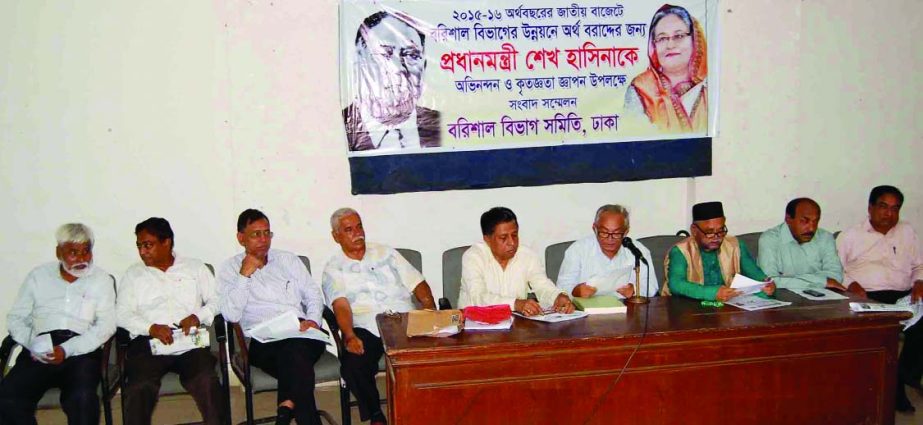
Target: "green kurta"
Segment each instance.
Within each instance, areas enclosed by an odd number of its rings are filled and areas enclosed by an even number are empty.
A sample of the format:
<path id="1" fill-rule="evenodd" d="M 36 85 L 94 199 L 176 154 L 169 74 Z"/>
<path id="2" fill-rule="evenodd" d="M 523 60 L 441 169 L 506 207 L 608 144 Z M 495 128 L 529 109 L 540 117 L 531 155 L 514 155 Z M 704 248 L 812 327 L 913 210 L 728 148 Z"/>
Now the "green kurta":
<path id="1" fill-rule="evenodd" d="M 687 281 L 687 263 L 685 257 L 675 245 L 670 251 L 668 276 L 670 292 L 674 295 L 679 295 L 702 300 L 715 300 L 719 288 L 724 284 L 719 262 L 717 251 L 700 251 L 703 267 L 704 280 L 702 285 Z M 744 243 L 739 241 L 740 255 L 740 273 L 749 278 L 759 281 L 765 281 L 767 277 L 752 258 Z M 765 295 L 761 291 L 758 295 Z"/>

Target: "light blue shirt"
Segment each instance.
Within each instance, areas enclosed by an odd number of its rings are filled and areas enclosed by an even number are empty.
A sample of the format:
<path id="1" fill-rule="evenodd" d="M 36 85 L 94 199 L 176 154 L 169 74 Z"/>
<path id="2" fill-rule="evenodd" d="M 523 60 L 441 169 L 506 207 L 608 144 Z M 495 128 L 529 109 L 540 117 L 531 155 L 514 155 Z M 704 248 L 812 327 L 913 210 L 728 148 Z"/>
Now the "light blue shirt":
<path id="1" fill-rule="evenodd" d="M 813 239 L 801 245 L 793 237 L 787 224 L 784 223 L 769 229 L 762 233 L 759 240 L 759 256 L 758 261 L 761 269 L 774 280 L 778 287 L 792 290 L 814 288 L 825 288 L 828 277 L 842 283 L 843 269 L 837 253 L 835 241 L 833 235 L 825 230 L 818 228 Z"/>
<path id="2" fill-rule="evenodd" d="M 619 249 L 614 257 L 610 259 L 603 253 L 595 236 L 590 236 L 576 241 L 567 249 L 558 275 L 557 286 L 571 295 L 574 288 L 581 283 L 587 283 L 593 286 L 590 281 L 603 278 L 614 279 L 616 283 L 615 289 L 622 287 L 629 283 L 634 284 L 636 279 L 634 271 L 635 258 L 628 249 L 623 247 Z M 650 272 L 650 267 L 642 263 L 640 269 L 640 295 L 647 297 L 657 296 L 659 285 L 655 274 Z M 650 251 L 642 244 L 635 239 L 634 244 L 639 249 L 649 265 L 653 267 Z M 614 290 L 610 293 L 597 292 L 597 295 L 613 295 L 624 298 Z"/>
<path id="3" fill-rule="evenodd" d="M 59 262 L 55 261 L 38 266 L 29 273 L 21 287 L 18 295 L 7 317 L 7 327 L 14 340 L 24 347 L 29 347 L 33 338 L 40 334 L 55 330 L 70 330 L 79 334 L 60 345 L 68 357 L 89 353 L 97 349 L 115 333 L 116 328 L 115 305 L 115 293 L 113 281 L 109 274 L 95 266 L 87 275 L 69 283 L 60 276 Z"/>
<path id="4" fill-rule="evenodd" d="M 324 300 L 319 286 L 315 283 L 306 267 L 296 255 L 289 252 L 270 249 L 267 264 L 247 277 L 240 274 L 240 270 L 245 253 L 241 253 L 229 259 L 221 266 L 218 276 L 219 285 L 220 309 L 226 320 L 239 323 L 246 331 L 265 321 L 291 311 L 301 318 L 314 321 L 320 327 L 324 304 Z"/>
<path id="5" fill-rule="evenodd" d="M 361 261 L 349 258 L 342 251 L 332 257 L 326 265 L 322 278 L 322 287 L 328 303 L 332 307 L 333 301 L 344 297 L 349 303 L 352 311 L 354 327 L 360 327 L 380 337 L 375 319 L 375 315 L 391 310 L 397 312 L 406 312 L 414 309 L 412 298 L 413 291 L 424 279 L 423 275 L 418 271 L 395 249 L 382 245 L 367 243 L 366 252 Z"/>

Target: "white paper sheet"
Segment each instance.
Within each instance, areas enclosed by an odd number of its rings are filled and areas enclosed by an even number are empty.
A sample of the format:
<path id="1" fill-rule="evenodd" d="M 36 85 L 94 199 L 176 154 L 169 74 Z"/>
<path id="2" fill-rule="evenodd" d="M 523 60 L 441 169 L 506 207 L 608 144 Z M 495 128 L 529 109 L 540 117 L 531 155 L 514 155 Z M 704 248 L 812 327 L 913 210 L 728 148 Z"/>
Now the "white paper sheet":
<path id="1" fill-rule="evenodd" d="M 790 305 L 792 303 L 773 299 L 766 299 L 753 295 L 742 295 L 734 298 L 725 303 L 748 311 L 753 311 L 781 307 Z"/>
<path id="2" fill-rule="evenodd" d="M 162 343 L 159 339 L 153 338 L 149 342 L 152 355 L 179 355 L 194 349 L 208 347 L 210 346 L 210 336 L 207 328 L 192 328 L 189 335 L 185 335 L 182 329 L 174 329 L 172 333 L 173 339 L 173 343 L 168 345 Z"/>
<path id="3" fill-rule="evenodd" d="M 923 315 L 923 302 L 919 301 L 915 304 L 911 303 L 911 297 L 912 296 L 908 295 L 896 301 L 895 305 L 908 307 L 912 310 L 913 316 L 909 319 L 902 322 L 905 330 L 917 323 Z"/>
<path id="4" fill-rule="evenodd" d="M 516 316 L 531 320 L 539 321 L 549 323 L 555 323 L 578 319 L 588 316 L 587 312 L 576 310 L 572 313 L 568 314 L 552 312 L 540 315 L 532 316 L 526 316 L 519 313 L 514 313 Z"/>
<path id="5" fill-rule="evenodd" d="M 300 331 L 300 322 L 294 312 L 289 311 L 277 317 L 263 322 L 255 326 L 247 331 L 250 337 L 262 343 L 291 338 L 305 338 L 319 340 L 327 344 L 331 344 L 329 336 L 318 329 L 312 328 L 304 332 Z"/>
<path id="6" fill-rule="evenodd" d="M 53 352 L 53 342 L 50 334 L 42 334 L 33 338 L 28 348 L 32 355 L 39 361 L 46 364 L 45 357 Z"/>
<path id="7" fill-rule="evenodd" d="M 766 284 L 765 282 L 760 282 L 737 273 L 731 283 L 731 288 L 739 291 L 742 296 L 759 293 Z"/>
<path id="8" fill-rule="evenodd" d="M 602 273 L 591 277 L 587 280 L 586 284 L 597 289 L 597 294 L 614 294 L 617 289 L 627 284 L 630 279 L 631 273 L 633 273 L 633 268 L 629 267 L 621 267 L 606 273 Z"/>
<path id="9" fill-rule="evenodd" d="M 490 324 L 476 321 L 468 319 L 465 320 L 464 330 L 467 331 L 492 330 L 507 330 L 511 328 L 513 322 L 513 318 L 511 317 L 508 319 L 495 324 Z"/>

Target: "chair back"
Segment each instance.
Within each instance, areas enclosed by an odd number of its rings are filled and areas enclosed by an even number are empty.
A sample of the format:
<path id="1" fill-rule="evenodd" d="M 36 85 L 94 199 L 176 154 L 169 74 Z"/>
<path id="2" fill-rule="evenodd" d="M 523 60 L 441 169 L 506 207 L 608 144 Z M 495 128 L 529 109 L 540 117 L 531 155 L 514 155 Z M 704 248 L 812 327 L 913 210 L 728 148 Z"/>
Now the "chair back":
<path id="1" fill-rule="evenodd" d="M 663 285 L 665 273 L 664 266 L 664 261 L 667 254 L 672 247 L 678 242 L 688 236 L 674 235 L 657 235 L 638 239 L 639 242 L 650 250 L 652 263 L 650 266 L 656 277 L 659 284 Z"/>
<path id="2" fill-rule="evenodd" d="M 412 249 L 402 248 L 395 248 L 415 269 L 421 273 L 423 272 L 422 263 L 422 256 L 420 252 Z"/>
<path id="3" fill-rule="evenodd" d="M 310 261 L 308 257 L 303 255 L 298 255 L 299 259 L 300 259 L 307 269 L 310 274 L 311 272 L 313 278 L 313 274 L 311 268 L 311 266 Z"/>
<path id="4" fill-rule="evenodd" d="M 566 251 L 574 241 L 561 242 L 548 246 L 545 251 L 545 260 L 546 274 L 548 278 L 557 284 L 557 279 L 564 257 Z"/>
<path id="5" fill-rule="evenodd" d="M 462 256 L 467 249 L 471 247 L 468 245 L 450 249 L 444 252 L 442 257 L 443 275 L 443 297 L 440 301 L 440 308 L 444 307 L 442 300 L 447 301 L 449 308 L 457 308 L 461 282 L 462 270 Z"/>
<path id="6" fill-rule="evenodd" d="M 758 260 L 758 251 L 759 249 L 758 244 L 760 236 L 762 232 L 754 232 L 738 235 L 737 238 L 743 242 L 754 260 Z"/>

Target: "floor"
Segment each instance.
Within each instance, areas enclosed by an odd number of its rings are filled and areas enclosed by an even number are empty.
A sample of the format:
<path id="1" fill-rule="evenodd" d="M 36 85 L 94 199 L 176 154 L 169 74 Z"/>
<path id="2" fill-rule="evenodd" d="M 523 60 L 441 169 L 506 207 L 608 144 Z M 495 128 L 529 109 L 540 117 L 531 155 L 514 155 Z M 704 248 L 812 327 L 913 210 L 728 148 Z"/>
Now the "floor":
<path id="1" fill-rule="evenodd" d="M 177 424 L 198 421 L 200 417 L 193 401 L 188 396 L 172 396 L 161 399 L 155 412 L 152 423 L 157 425 L 164 424 Z M 333 385 L 316 388 L 316 400 L 319 408 L 326 411 L 340 424 L 342 423 L 340 414 L 338 386 Z M 896 425 L 911 425 L 923 423 L 923 394 L 908 388 L 908 395 L 914 405 L 919 411 L 915 414 L 896 413 Z M 255 416 L 258 418 L 274 414 L 276 403 L 274 392 L 256 394 L 254 402 Z M 232 387 L 231 391 L 232 395 L 231 399 L 233 420 L 235 424 L 244 422 L 246 418 L 244 396 L 239 387 Z M 38 424 L 66 424 L 66 418 L 60 410 L 42 410 L 37 413 Z M 121 424 L 122 420 L 118 395 L 113 401 L 113 411 L 115 424 Z M 352 424 L 360 424 L 358 412 L 354 407 L 352 415 Z M 378 379 L 379 387 L 384 395 L 384 386 L 383 377 Z"/>

